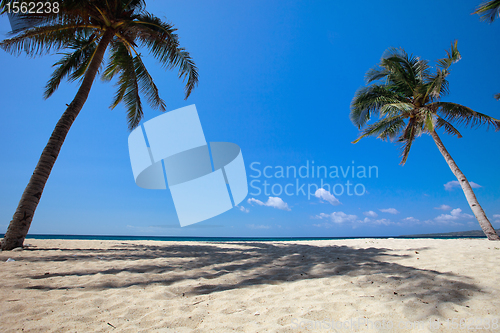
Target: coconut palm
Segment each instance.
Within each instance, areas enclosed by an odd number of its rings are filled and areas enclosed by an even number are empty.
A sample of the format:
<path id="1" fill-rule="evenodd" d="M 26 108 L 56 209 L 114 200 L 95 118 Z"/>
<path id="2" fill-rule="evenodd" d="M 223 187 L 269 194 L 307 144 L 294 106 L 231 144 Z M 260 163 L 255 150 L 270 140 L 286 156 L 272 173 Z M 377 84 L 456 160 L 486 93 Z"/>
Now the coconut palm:
<path id="1" fill-rule="evenodd" d="M 145 10 L 145 2 L 141 0 L 59 0 L 59 12 L 29 17 L 38 20 L 36 26 L 14 33 L 13 37 L 0 42 L 1 49 L 16 55 L 25 52 L 30 56 L 36 56 L 63 49 L 70 50 L 54 65 L 55 69 L 45 88 L 45 98 L 51 97 L 63 79 L 81 80 L 81 84 L 74 98 L 60 118 L 42 154 L 31 178 L 24 192 L 11 222 L 1 244 L 3 251 L 22 246 L 47 181 L 68 132 L 87 99 L 94 80 L 102 67 L 102 78 L 107 81 L 117 77 L 117 90 L 110 108 L 116 107 L 121 101 L 126 105 L 128 125 L 130 131 L 137 126 L 143 117 L 143 110 L 140 95 L 145 96 L 151 107 L 164 111 L 166 103 L 159 97 L 158 89 L 141 59 L 140 47 L 145 47 L 166 69 L 179 68 L 178 77 L 186 80 L 185 91 L 185 99 L 189 96 L 198 81 L 197 69 L 188 52 L 181 48 L 174 28 Z M 7 0 L 1 0 L 0 10 L 5 8 Z M 108 51 L 108 58 L 104 68 L 105 52 Z"/>
<path id="2" fill-rule="evenodd" d="M 500 16 L 500 0 L 494 0 L 492 1 L 488 1 L 481 4 L 476 11 L 472 13 L 480 15 L 481 19 L 482 20 L 487 21 L 491 24 L 496 18 Z"/>
<path id="3" fill-rule="evenodd" d="M 366 73 L 366 79 L 368 86 L 360 88 L 356 93 L 351 105 L 350 119 L 358 128 L 363 130 L 360 136 L 354 143 L 367 136 L 375 136 L 383 140 L 396 140 L 402 145 L 401 164 L 405 164 L 415 138 L 425 133 L 431 135 L 441 153 L 459 182 L 469 204 L 483 231 L 490 240 L 500 240 L 477 200 L 469 183 L 445 147 L 436 130 L 443 128 L 444 132 L 462 138 L 461 134 L 451 123 L 457 123 L 472 127 L 483 125 L 494 126 L 496 130 L 500 130 L 500 121 L 459 104 L 441 101 L 442 97 L 448 93 L 448 83 L 447 78 L 451 64 L 461 60 L 456 41 L 447 52 L 447 57 L 437 61 L 437 69 L 433 72 L 427 61 L 408 54 L 402 49 L 389 48 L 383 56 L 380 64 Z M 367 124 L 374 115 L 380 119 L 371 124 Z"/>

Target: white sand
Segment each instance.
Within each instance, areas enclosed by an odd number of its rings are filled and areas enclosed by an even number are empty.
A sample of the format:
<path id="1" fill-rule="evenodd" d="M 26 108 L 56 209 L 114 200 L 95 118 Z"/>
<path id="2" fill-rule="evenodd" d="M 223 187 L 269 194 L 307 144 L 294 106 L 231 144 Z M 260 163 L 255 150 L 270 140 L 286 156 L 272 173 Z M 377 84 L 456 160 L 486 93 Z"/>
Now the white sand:
<path id="1" fill-rule="evenodd" d="M 168 332 L 439 332 L 470 332 L 470 328 L 483 332 L 500 332 L 500 243 L 483 240 L 403 240 L 393 239 L 373 240 L 367 239 L 326 241 L 210 243 L 200 242 L 112 241 L 40 240 L 27 239 L 34 246 L 22 251 L 0 252 L 0 332 Z M 5 262 L 12 257 L 15 262 Z"/>

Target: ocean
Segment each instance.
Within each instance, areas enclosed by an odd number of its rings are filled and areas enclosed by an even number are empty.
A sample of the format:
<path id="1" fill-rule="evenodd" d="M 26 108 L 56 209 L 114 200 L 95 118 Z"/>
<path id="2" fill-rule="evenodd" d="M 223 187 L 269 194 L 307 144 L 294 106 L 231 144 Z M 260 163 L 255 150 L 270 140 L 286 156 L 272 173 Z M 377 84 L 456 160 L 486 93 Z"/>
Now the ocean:
<path id="1" fill-rule="evenodd" d="M 250 241 L 254 242 L 263 241 L 299 241 L 322 240 L 334 240 L 357 239 L 415 239 L 419 238 L 434 239 L 482 239 L 487 237 L 485 236 L 420 236 L 416 237 L 412 236 L 399 236 L 377 237 L 191 237 L 153 236 L 124 236 L 102 235 L 67 235 L 45 234 L 28 234 L 27 239 L 45 239 L 78 240 L 119 240 L 123 241 L 132 240 L 173 241 L 187 241 L 210 242 L 235 242 Z M 1 239 L 5 234 L 0 234 Z"/>

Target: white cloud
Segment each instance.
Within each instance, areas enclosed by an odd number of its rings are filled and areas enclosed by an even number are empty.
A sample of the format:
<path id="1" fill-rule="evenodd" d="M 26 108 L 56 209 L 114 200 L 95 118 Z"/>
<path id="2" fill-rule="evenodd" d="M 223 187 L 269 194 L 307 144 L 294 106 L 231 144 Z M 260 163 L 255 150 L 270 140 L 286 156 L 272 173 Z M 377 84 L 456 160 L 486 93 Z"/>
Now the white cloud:
<path id="1" fill-rule="evenodd" d="M 375 219 L 374 224 L 378 225 L 382 225 L 382 224 L 387 226 L 392 224 L 394 223 L 389 220 L 390 219 L 385 219 L 385 218 L 383 219 L 376 220 Z"/>
<path id="2" fill-rule="evenodd" d="M 393 225 L 403 225 L 400 223 L 393 222 L 388 219 L 373 219 L 366 217 L 361 220 L 355 215 L 351 215 L 340 211 L 341 212 L 334 212 L 330 214 L 322 213 L 311 218 L 318 219 L 323 219 L 328 220 L 328 222 L 317 224 L 313 224 L 313 226 L 318 227 L 323 227 L 330 228 L 338 224 L 350 223 L 355 229 L 361 225 L 371 224 L 372 225 L 386 225 L 384 226 Z"/>
<path id="3" fill-rule="evenodd" d="M 249 213 L 249 209 L 246 208 L 242 206 L 237 206 L 239 210 L 240 210 L 245 213 Z"/>
<path id="4" fill-rule="evenodd" d="M 381 212 L 393 214 L 397 214 L 400 212 L 398 211 L 394 208 L 388 208 L 386 209 L 379 209 Z"/>
<path id="5" fill-rule="evenodd" d="M 416 223 L 421 221 L 413 217 L 408 217 L 406 218 L 405 218 L 401 221 L 406 222 L 411 222 Z"/>
<path id="6" fill-rule="evenodd" d="M 343 212 L 334 212 L 330 214 L 321 213 L 314 218 L 321 219 L 329 219 L 333 222 L 339 224 L 347 222 L 356 222 L 357 220 L 357 216 L 355 215 L 350 215 L 346 214 Z"/>
<path id="7" fill-rule="evenodd" d="M 284 202 L 281 198 L 277 197 L 269 197 L 267 202 L 265 203 L 257 199 L 252 198 L 248 199 L 248 203 L 251 204 L 255 203 L 262 206 L 266 206 L 275 208 L 288 211 L 292 210 L 288 207 L 288 204 Z"/>
<path id="8" fill-rule="evenodd" d="M 468 218 L 473 218 L 473 216 L 469 214 L 464 213 L 463 214 L 461 209 L 460 208 L 456 208 L 451 211 L 450 214 L 442 214 L 435 218 L 434 220 L 437 222 L 447 224 L 451 223 L 455 223 L 455 221 Z"/>
<path id="9" fill-rule="evenodd" d="M 325 228 L 329 228 L 333 227 L 333 224 L 325 223 L 321 223 L 319 224 L 313 224 L 314 227 L 318 227 L 319 228 L 323 227 Z"/>
<path id="10" fill-rule="evenodd" d="M 330 192 L 322 188 L 319 188 L 315 193 L 315 195 L 316 197 L 326 201 L 335 206 L 341 204 L 339 200 L 333 196 Z"/>
<path id="11" fill-rule="evenodd" d="M 493 215 L 494 221 L 492 222 L 496 223 L 500 223 L 500 214 L 495 214 Z"/>
<path id="12" fill-rule="evenodd" d="M 269 229 L 272 227 L 268 225 L 261 225 L 249 224 L 251 225 L 246 225 L 248 228 L 253 229 Z"/>
<path id="13" fill-rule="evenodd" d="M 449 211 L 452 210 L 452 207 L 444 204 L 438 207 L 434 207 L 434 209 Z"/>
<path id="14" fill-rule="evenodd" d="M 460 188 L 461 187 L 459 182 L 457 181 L 450 181 L 445 184 L 444 185 L 445 190 L 450 191 L 454 189 L 456 187 Z M 473 182 L 469 182 L 472 188 L 481 188 L 482 186 L 478 184 Z"/>
<path id="15" fill-rule="evenodd" d="M 376 212 L 372 211 L 369 211 L 362 213 L 366 216 L 374 218 L 378 217 L 378 214 Z"/>

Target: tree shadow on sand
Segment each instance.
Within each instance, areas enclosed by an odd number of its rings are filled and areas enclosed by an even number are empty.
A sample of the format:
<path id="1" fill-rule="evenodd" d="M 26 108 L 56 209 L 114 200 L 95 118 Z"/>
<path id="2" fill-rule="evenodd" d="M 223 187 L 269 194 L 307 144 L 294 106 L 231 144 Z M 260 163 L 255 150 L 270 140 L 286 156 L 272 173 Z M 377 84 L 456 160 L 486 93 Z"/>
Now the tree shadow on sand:
<path id="1" fill-rule="evenodd" d="M 25 276 L 39 283 L 26 288 L 44 290 L 60 290 L 69 289 L 98 290 L 139 286 L 144 287 L 154 284 L 169 286 L 181 281 L 193 280 L 192 286 L 182 289 L 182 295 L 202 295 L 259 285 L 277 285 L 294 281 L 337 277 L 344 279 L 356 279 L 354 286 L 362 293 L 364 287 L 375 284 L 379 287 L 377 295 L 359 295 L 359 297 L 377 297 L 381 295 L 390 295 L 403 301 L 410 299 L 427 304 L 429 309 L 428 315 L 439 315 L 439 304 L 446 302 L 461 306 L 470 299 L 473 293 L 486 293 L 473 283 L 473 279 L 463 275 L 433 270 L 422 269 L 391 262 L 395 260 L 413 258 L 414 251 L 424 252 L 427 248 L 399 250 L 384 248 L 354 248 L 347 246 L 328 246 L 320 247 L 302 243 L 228 242 L 161 245 L 126 243 L 118 244 L 108 249 L 65 249 L 35 248 L 23 252 L 20 260 L 27 262 L 48 261 L 64 261 L 68 263 L 67 270 L 58 269 L 54 272 Z M 78 277 L 99 276 L 99 274 L 116 276 L 111 282 L 101 282 L 97 277 L 91 284 L 78 281 Z M 80 264 L 71 269 L 73 261 L 101 261 L 88 269 L 82 269 Z M 67 279 L 53 279 L 59 277 L 73 277 L 70 284 Z"/>

